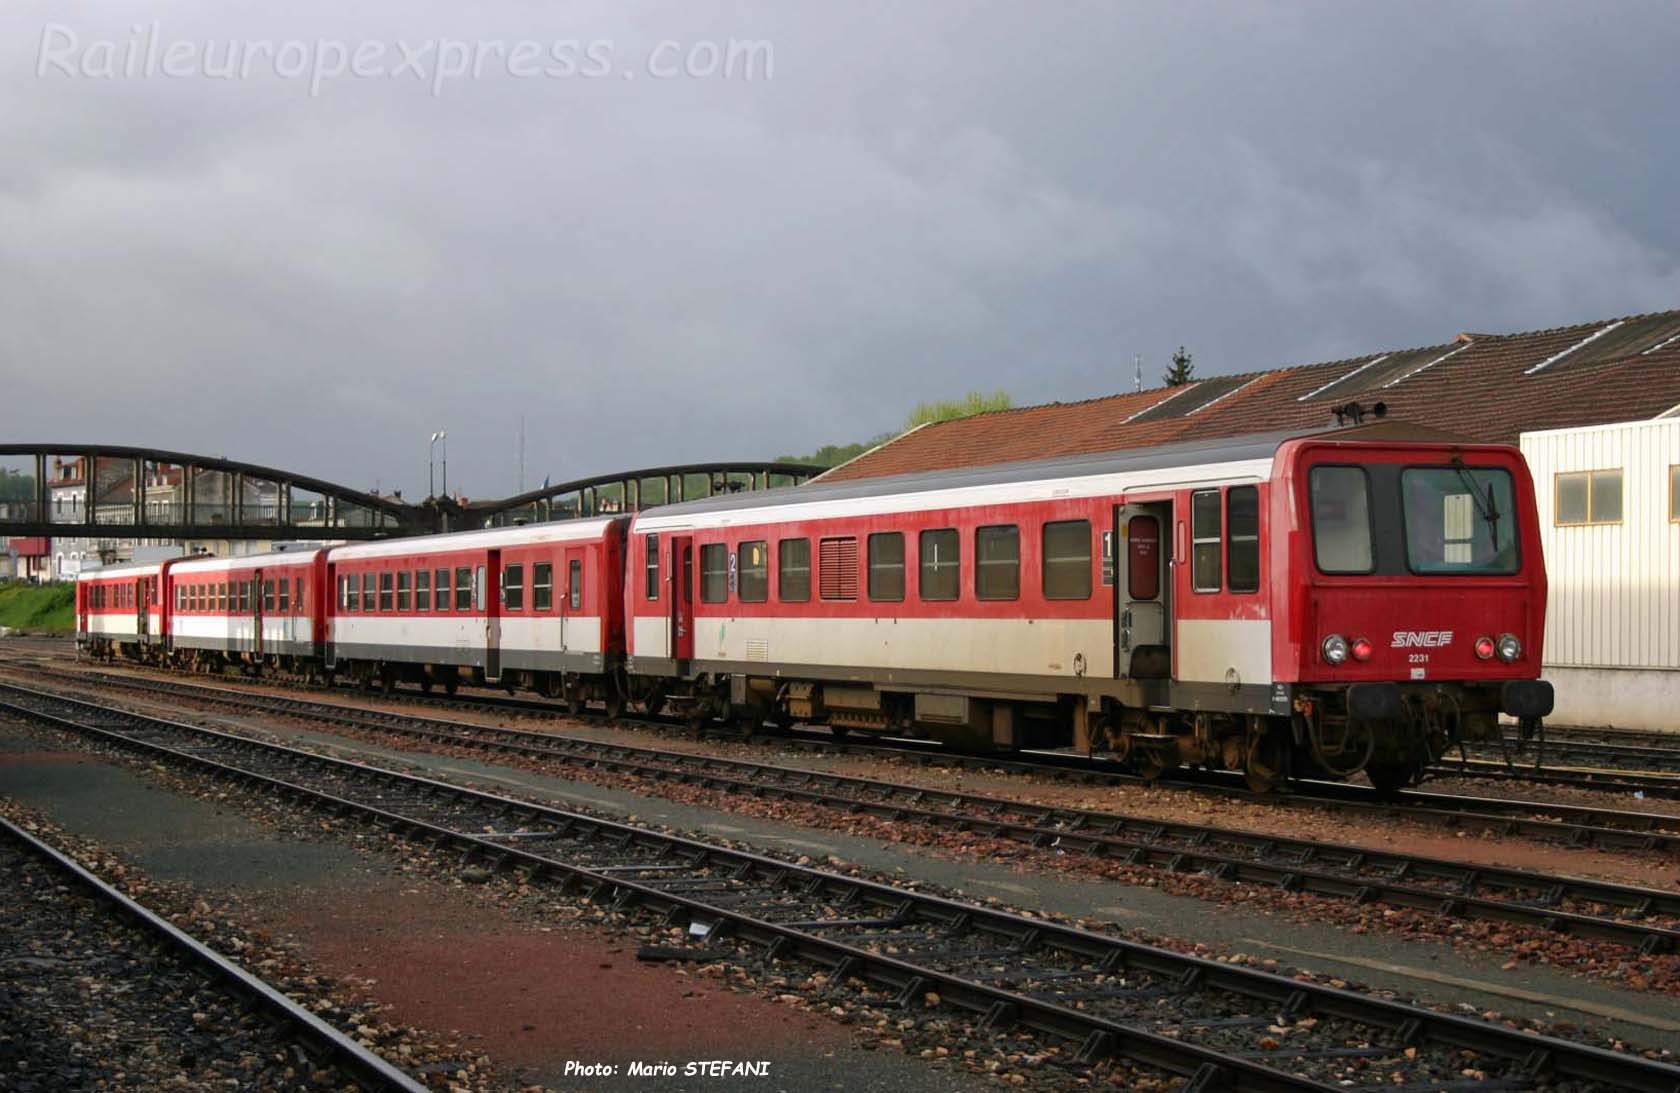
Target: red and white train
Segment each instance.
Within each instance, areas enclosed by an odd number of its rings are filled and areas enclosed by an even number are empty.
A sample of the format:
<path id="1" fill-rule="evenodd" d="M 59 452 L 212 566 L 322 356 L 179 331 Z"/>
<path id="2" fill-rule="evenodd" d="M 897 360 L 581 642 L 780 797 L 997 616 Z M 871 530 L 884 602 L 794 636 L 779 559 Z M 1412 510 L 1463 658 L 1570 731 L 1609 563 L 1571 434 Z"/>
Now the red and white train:
<path id="1" fill-rule="evenodd" d="M 1501 713 L 1532 723 L 1551 712 L 1551 686 L 1538 678 L 1546 591 L 1531 479 L 1514 447 L 1378 439 L 1371 431 L 1242 437 L 1075 458 L 727 495 L 615 517 L 381 542 L 293 554 L 106 568 L 84 574 L 78 604 L 80 640 L 92 651 L 187 666 L 242 665 L 384 683 L 497 683 L 581 702 L 678 708 L 697 723 L 725 717 L 935 738 L 975 748 L 1069 747 L 1113 752 L 1149 772 L 1183 764 L 1244 770 L 1257 786 L 1292 776 L 1366 776 L 1384 789 L 1405 784 L 1456 741 L 1495 737 Z"/>

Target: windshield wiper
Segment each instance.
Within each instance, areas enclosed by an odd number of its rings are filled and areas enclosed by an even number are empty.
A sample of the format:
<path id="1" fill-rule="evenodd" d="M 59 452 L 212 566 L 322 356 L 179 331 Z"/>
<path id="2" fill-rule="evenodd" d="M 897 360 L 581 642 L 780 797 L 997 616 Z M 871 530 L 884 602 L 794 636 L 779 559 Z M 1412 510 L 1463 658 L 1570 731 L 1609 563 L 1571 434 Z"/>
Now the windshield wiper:
<path id="1" fill-rule="evenodd" d="M 1499 547 L 1498 536 L 1498 525 L 1500 518 L 1494 493 L 1494 488 L 1491 482 L 1487 485 L 1487 500 L 1485 506 L 1478 492 L 1478 485 L 1459 457 L 1455 456 L 1451 464 L 1462 482 L 1466 486 L 1479 514 L 1489 527 L 1490 539 L 1490 546 L 1497 551 Z"/>

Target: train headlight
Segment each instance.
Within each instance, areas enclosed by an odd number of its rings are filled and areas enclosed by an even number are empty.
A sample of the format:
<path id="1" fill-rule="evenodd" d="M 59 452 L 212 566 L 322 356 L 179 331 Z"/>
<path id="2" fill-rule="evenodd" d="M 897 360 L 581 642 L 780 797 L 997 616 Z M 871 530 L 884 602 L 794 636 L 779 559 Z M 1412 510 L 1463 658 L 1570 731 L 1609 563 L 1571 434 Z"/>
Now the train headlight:
<path id="1" fill-rule="evenodd" d="M 1494 640 L 1490 637 L 1484 636 L 1477 638 L 1474 644 L 1474 652 L 1477 658 L 1483 660 L 1490 660 L 1495 655 L 1496 647 Z"/>
<path id="2" fill-rule="evenodd" d="M 1360 637 L 1353 640 L 1350 646 L 1350 651 L 1353 658 L 1358 661 L 1369 661 L 1374 651 L 1372 643 L 1364 637 Z"/>
<path id="3" fill-rule="evenodd" d="M 1522 653 L 1522 644 L 1516 636 L 1511 634 L 1502 634 L 1497 641 L 1497 653 L 1500 659 L 1507 663 L 1512 663 L 1519 659 Z"/>
<path id="4" fill-rule="evenodd" d="M 1349 653 L 1348 643 L 1344 637 L 1338 634 L 1332 634 L 1325 638 L 1321 646 L 1322 655 L 1327 662 L 1333 665 L 1340 665 L 1347 660 Z"/>

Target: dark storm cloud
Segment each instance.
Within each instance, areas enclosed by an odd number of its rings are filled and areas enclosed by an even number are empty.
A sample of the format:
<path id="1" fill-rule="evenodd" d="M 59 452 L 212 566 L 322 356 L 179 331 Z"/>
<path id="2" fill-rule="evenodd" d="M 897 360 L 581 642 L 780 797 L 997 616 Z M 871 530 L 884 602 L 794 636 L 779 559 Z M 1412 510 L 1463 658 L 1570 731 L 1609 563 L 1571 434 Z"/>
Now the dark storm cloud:
<path id="1" fill-rule="evenodd" d="M 100 5 L 9 4 L 0 18 L 0 351 L 6 362 L 4 435 L 150 443 L 290 466 L 355 485 L 424 487 L 426 436 L 449 428 L 452 482 L 480 495 L 513 490 L 517 420 L 527 418 L 529 482 L 633 465 L 802 451 L 891 429 L 915 401 L 1003 386 L 1020 401 L 1086 397 L 1130 386 L 1132 353 L 1144 353 L 1151 381 L 1181 341 L 1208 374 L 1436 341 L 1466 329 L 1518 329 L 1680 304 L 1680 226 L 1670 212 L 1677 159 L 1674 7 L 1618 5 L 1613 19 L 1583 6 L 1168 6 L 951 4 L 451 5 Z M 40 68 L 44 33 L 126 44 L 155 20 L 163 40 L 332 43 L 609 41 L 614 69 L 601 77 L 513 78 L 492 59 L 481 79 L 377 78 L 280 79 L 258 62 L 250 79 L 73 77 Z M 662 41 L 759 41 L 774 48 L 770 79 L 650 78 L 648 53 Z"/>

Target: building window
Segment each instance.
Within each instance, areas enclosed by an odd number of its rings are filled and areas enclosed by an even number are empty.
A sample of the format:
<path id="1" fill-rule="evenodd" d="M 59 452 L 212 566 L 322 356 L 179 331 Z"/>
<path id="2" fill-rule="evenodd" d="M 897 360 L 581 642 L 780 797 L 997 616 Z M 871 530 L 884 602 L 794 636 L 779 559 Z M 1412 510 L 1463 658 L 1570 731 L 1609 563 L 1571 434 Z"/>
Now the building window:
<path id="1" fill-rule="evenodd" d="M 379 574 L 379 612 L 390 613 L 393 609 L 394 575 L 389 571 Z"/>
<path id="2" fill-rule="evenodd" d="M 1618 524 L 1622 522 L 1622 470 L 1618 469 L 1561 474 L 1556 475 L 1556 502 L 1555 523 L 1560 526 L 1604 524 Z"/>
<path id="3" fill-rule="evenodd" d="M 434 607 L 437 612 L 447 612 L 450 608 L 450 588 L 449 577 L 450 571 L 446 568 L 435 569 L 434 577 L 435 593 Z"/>
<path id="4" fill-rule="evenodd" d="M 1680 521 L 1680 464 L 1670 467 L 1669 482 L 1669 509 L 1671 521 Z"/>
<path id="5" fill-rule="evenodd" d="M 1309 480 L 1311 518 L 1316 562 L 1321 572 L 1328 574 L 1370 574 L 1374 567 L 1373 540 L 1368 478 L 1363 468 L 1354 466 L 1320 465 L 1311 469 Z"/>
<path id="6" fill-rule="evenodd" d="M 397 591 L 396 609 L 400 612 L 408 612 L 411 608 L 411 571 L 404 570 L 396 573 Z"/>
<path id="7" fill-rule="evenodd" d="M 976 596 L 983 600 L 1013 600 L 1019 597 L 1019 533 L 1016 525 L 982 526 L 976 530 Z"/>
<path id="8" fill-rule="evenodd" d="M 1215 593 L 1222 589 L 1221 575 L 1222 525 L 1219 490 L 1196 491 L 1191 497 L 1191 530 L 1193 591 L 1200 593 Z"/>
<path id="9" fill-rule="evenodd" d="M 466 612 L 472 610 L 472 588 L 473 584 L 472 571 L 469 567 L 460 567 L 455 569 L 455 610 L 459 612 Z"/>
<path id="10" fill-rule="evenodd" d="M 924 601 L 956 601 L 960 595 L 960 538 L 955 528 L 925 530 L 919 534 L 919 596 Z"/>
<path id="11" fill-rule="evenodd" d="M 659 597 L 660 574 L 659 535 L 655 533 L 647 535 L 645 542 L 645 598 L 650 601 L 657 601 Z"/>
<path id="12" fill-rule="evenodd" d="M 811 585 L 811 569 L 810 544 L 807 538 L 780 540 L 778 544 L 778 597 L 785 602 L 806 602 L 810 599 Z"/>
<path id="13" fill-rule="evenodd" d="M 503 567 L 502 576 L 502 604 L 507 610 L 514 611 L 523 610 L 524 592 L 524 570 L 522 564 L 510 564 Z"/>
<path id="14" fill-rule="evenodd" d="M 1227 557 L 1229 589 L 1233 592 L 1250 593 L 1258 592 L 1260 562 L 1258 488 L 1253 485 L 1229 488 L 1226 499 Z"/>
<path id="15" fill-rule="evenodd" d="M 431 590 L 431 572 L 427 570 L 417 570 L 414 575 L 415 610 L 421 612 L 428 612 L 432 609 Z"/>
<path id="16" fill-rule="evenodd" d="M 704 544 L 700 549 L 701 572 L 701 601 L 708 603 L 721 603 L 727 601 L 728 573 L 728 548 L 724 543 Z"/>
<path id="17" fill-rule="evenodd" d="M 578 612 L 583 606 L 583 594 L 582 565 L 581 560 L 570 560 L 568 566 L 568 592 L 569 610 Z"/>
<path id="18" fill-rule="evenodd" d="M 1085 600 L 1091 597 L 1091 527 L 1088 519 L 1045 523 L 1042 530 L 1042 580 L 1045 599 L 1053 600 Z"/>
<path id="19" fill-rule="evenodd" d="M 738 596 L 741 602 L 765 603 L 768 599 L 769 583 L 768 545 L 766 540 L 741 542 L 737 550 L 739 575 Z"/>
<path id="20" fill-rule="evenodd" d="M 535 563 L 533 567 L 532 588 L 532 606 L 534 611 L 544 612 L 552 610 L 552 563 Z"/>
<path id="21" fill-rule="evenodd" d="M 856 600 L 858 592 L 858 545 L 855 537 L 824 538 L 819 541 L 819 597 L 824 600 L 845 601 Z"/>
<path id="22" fill-rule="evenodd" d="M 871 534 L 868 541 L 869 579 L 869 598 L 874 601 L 902 601 L 904 597 L 905 574 L 903 533 L 890 532 Z"/>

